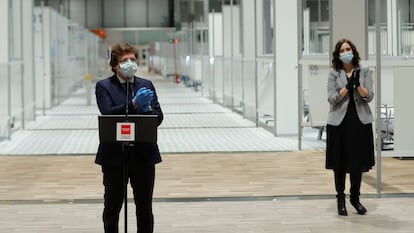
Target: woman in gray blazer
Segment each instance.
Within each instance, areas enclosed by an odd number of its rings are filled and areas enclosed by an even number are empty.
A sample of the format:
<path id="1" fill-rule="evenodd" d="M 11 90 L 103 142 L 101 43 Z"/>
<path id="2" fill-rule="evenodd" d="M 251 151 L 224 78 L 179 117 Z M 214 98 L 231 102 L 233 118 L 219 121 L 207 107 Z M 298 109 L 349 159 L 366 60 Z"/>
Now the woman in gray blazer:
<path id="1" fill-rule="evenodd" d="M 360 57 L 356 47 L 352 42 L 346 39 L 341 39 L 335 46 L 332 56 L 332 69 L 329 75 L 327 85 L 328 101 L 330 104 L 330 109 L 327 121 L 326 164 L 326 168 L 334 170 L 334 176 L 338 210 L 338 214 L 346 216 L 347 212 L 345 204 L 345 183 L 346 173 L 350 174 L 350 201 L 359 214 L 363 215 L 368 211 L 359 201 L 362 173 L 370 170 L 375 163 L 374 158 L 374 148 L 372 124 L 373 118 L 370 108 L 368 104 L 373 98 L 373 84 L 369 69 L 360 67 Z"/>

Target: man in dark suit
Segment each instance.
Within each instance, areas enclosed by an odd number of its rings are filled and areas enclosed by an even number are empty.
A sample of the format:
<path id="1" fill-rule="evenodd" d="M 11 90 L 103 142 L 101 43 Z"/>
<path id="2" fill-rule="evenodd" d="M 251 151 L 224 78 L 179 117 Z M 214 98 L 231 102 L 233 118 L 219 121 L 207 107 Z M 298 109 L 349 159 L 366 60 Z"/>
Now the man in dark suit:
<path id="1" fill-rule="evenodd" d="M 152 210 L 152 202 L 155 174 L 155 164 L 162 162 L 157 143 L 138 143 L 133 146 L 128 146 L 129 156 L 124 158 L 123 145 L 118 143 L 104 142 L 100 142 L 95 161 L 97 164 L 101 165 L 103 174 L 103 182 L 105 189 L 103 219 L 105 233 L 118 233 L 119 214 L 124 200 L 124 166 L 127 173 L 125 178 L 130 181 L 136 207 L 136 212 L 138 233 L 153 233 L 154 220 Z M 163 115 L 153 83 L 149 80 L 137 77 L 133 74 L 137 71 L 137 49 L 126 43 L 120 43 L 112 47 L 110 62 L 114 75 L 96 83 L 96 98 L 98 107 L 102 115 L 124 115 L 128 112 L 129 115 L 140 114 L 156 114 L 158 117 L 158 125 L 160 125 L 163 119 Z M 128 90 L 125 86 L 128 78 Z"/>

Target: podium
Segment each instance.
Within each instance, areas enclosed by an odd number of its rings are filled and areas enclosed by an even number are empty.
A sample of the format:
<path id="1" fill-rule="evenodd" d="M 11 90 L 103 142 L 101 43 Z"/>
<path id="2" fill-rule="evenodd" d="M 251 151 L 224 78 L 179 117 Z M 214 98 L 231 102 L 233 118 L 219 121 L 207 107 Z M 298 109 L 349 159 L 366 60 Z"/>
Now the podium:
<path id="1" fill-rule="evenodd" d="M 100 142 L 129 142 L 133 144 L 135 142 L 150 142 L 155 143 L 157 140 L 157 128 L 158 120 L 157 115 L 130 115 L 127 117 L 124 115 L 98 115 L 99 138 Z"/>
<path id="2" fill-rule="evenodd" d="M 122 150 L 124 161 L 123 167 L 124 185 L 124 212 L 125 222 L 124 224 L 125 228 L 124 232 L 127 233 L 127 201 L 128 197 L 127 192 L 128 178 L 128 166 L 127 166 L 129 155 L 129 151 L 130 147 L 137 143 L 141 142 L 156 143 L 157 139 L 157 132 L 158 120 L 157 115 L 99 115 L 98 120 L 99 138 L 100 142 L 109 142 L 122 144 Z"/>

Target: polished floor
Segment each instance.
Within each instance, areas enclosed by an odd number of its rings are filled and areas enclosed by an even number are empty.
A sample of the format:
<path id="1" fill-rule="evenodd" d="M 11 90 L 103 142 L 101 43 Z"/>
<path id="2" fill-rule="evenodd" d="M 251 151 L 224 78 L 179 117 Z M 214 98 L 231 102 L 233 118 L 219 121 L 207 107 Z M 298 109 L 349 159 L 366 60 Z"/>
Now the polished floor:
<path id="1" fill-rule="evenodd" d="M 348 203 L 349 217 L 337 217 L 331 171 L 324 170 L 324 140 L 317 140 L 317 131 L 306 128 L 301 151 L 297 150 L 297 138 L 277 138 L 231 111 L 204 98 L 198 92 L 158 77 L 148 76 L 155 82 L 165 115 L 165 121 L 159 130 L 159 142 L 164 161 L 157 166 L 157 171 L 154 198 L 155 232 L 178 232 L 182 233 L 211 232 L 223 233 L 232 232 L 291 232 L 295 233 L 326 232 L 395 232 L 399 233 L 414 232 L 414 225 L 411 214 L 414 208 L 414 160 L 404 160 L 388 157 L 382 158 L 382 194 L 378 196 L 376 168 L 363 176 L 362 200 L 368 209 L 367 215 L 359 217 Z M 0 232 L 54 232 L 102 232 L 101 214 L 103 189 L 100 169 L 93 162 L 97 144 L 97 110 L 95 105 L 86 105 L 84 95 L 78 94 L 40 116 L 25 129 L 13 133 L 12 140 L 0 142 Z M 128 203 L 128 232 L 136 231 L 132 199 Z M 123 229 L 123 214 L 119 228 Z"/>

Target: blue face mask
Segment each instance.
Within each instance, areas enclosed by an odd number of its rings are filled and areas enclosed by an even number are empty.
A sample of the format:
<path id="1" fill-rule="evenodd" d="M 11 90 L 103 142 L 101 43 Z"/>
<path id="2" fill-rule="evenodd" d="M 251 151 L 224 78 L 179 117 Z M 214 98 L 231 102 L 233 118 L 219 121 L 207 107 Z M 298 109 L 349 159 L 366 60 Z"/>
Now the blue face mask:
<path id="1" fill-rule="evenodd" d="M 352 52 L 344 52 L 346 53 L 341 53 L 339 57 L 340 60 L 345 64 L 351 63 L 353 58 L 354 57 Z"/>
<path id="2" fill-rule="evenodd" d="M 132 60 L 128 60 L 121 63 L 120 64 L 120 70 L 123 75 L 128 78 L 132 78 L 137 71 L 138 70 L 138 66 L 137 66 L 136 62 L 130 61 Z"/>

